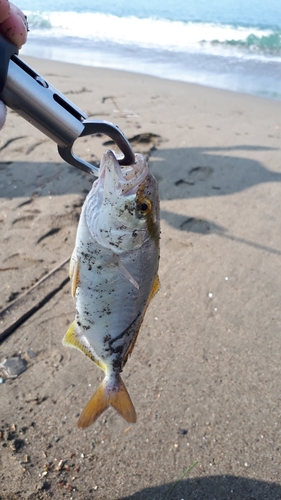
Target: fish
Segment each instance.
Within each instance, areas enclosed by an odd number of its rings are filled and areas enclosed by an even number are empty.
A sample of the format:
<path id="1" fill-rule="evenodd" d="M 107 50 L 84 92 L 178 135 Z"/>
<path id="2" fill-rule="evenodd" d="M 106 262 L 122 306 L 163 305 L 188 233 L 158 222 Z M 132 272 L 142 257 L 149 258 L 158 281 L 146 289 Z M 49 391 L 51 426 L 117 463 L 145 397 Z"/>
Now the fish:
<path id="1" fill-rule="evenodd" d="M 127 167 L 121 167 L 113 151 L 107 150 L 102 156 L 99 175 L 86 198 L 82 208 L 76 236 L 75 246 L 70 262 L 71 293 L 76 302 L 76 310 L 75 319 L 64 336 L 63 345 L 79 349 L 106 373 L 104 379 L 82 412 L 77 423 L 78 428 L 86 428 L 95 422 L 106 409 L 111 406 L 129 423 L 135 423 L 137 418 L 134 406 L 120 374 L 133 350 L 148 305 L 160 287 L 158 272 L 160 253 L 160 211 L 157 181 L 151 172 L 148 164 L 141 154 L 135 154 L 135 163 Z"/>

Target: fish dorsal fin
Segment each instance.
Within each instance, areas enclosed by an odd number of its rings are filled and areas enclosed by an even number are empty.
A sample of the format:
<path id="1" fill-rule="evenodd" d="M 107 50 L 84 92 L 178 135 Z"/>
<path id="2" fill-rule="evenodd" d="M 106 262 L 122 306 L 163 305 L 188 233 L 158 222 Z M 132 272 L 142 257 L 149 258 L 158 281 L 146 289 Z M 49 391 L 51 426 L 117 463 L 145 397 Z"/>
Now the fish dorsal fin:
<path id="1" fill-rule="evenodd" d="M 70 270 L 71 274 L 70 277 L 72 281 L 71 284 L 71 293 L 72 297 L 75 297 L 76 291 L 79 281 L 79 275 L 80 269 L 79 260 L 77 259 L 76 261 L 72 260 L 70 266 Z"/>

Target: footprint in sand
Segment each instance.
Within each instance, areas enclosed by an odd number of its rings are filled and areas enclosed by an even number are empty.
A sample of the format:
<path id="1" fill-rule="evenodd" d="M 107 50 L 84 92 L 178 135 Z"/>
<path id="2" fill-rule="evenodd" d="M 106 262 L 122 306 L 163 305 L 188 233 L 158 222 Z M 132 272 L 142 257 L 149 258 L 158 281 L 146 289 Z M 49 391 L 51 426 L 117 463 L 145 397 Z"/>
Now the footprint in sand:
<path id="1" fill-rule="evenodd" d="M 27 200 L 26 200 L 18 205 L 17 208 L 20 208 L 26 205 L 27 205 L 31 204 L 34 200 L 35 199 L 31 198 Z"/>
<path id="2" fill-rule="evenodd" d="M 190 170 L 188 176 L 191 181 L 195 183 L 195 182 L 199 181 L 203 181 L 210 177 L 214 171 L 215 170 L 211 167 L 205 166 L 197 166 L 199 167 L 195 167 Z"/>
<path id="3" fill-rule="evenodd" d="M 207 234 L 211 232 L 211 225 L 207 220 L 199 219 L 191 217 L 191 218 L 186 219 L 185 221 L 181 223 L 180 228 L 182 230 L 194 233 L 205 234 Z"/>
<path id="4" fill-rule="evenodd" d="M 15 269 L 19 268 L 22 269 L 27 268 L 39 263 L 43 262 L 43 259 L 35 259 L 31 258 L 24 254 L 18 253 L 16 253 L 12 255 L 3 260 L 4 264 L 5 263 L 7 262 L 12 268 L 12 265 Z"/>
<path id="5" fill-rule="evenodd" d="M 54 227 L 46 233 L 40 237 L 39 238 L 36 243 L 38 244 L 44 240 L 44 239 L 54 235 L 58 233 L 62 228 L 60 227 Z"/>
<path id="6" fill-rule="evenodd" d="M 149 156 L 151 152 L 155 150 L 164 140 L 161 136 L 153 133 L 147 132 L 148 133 L 143 133 L 135 135 L 129 138 L 128 139 L 134 151 L 135 151 L 144 155 Z M 111 140 L 103 142 L 103 146 L 109 146 L 114 147 L 115 143 Z"/>
<path id="7" fill-rule="evenodd" d="M 28 136 L 17 136 L 19 137 L 15 137 L 8 140 L 3 144 L 4 145 L 0 147 L 0 151 L 2 151 L 9 146 L 14 142 L 19 140 L 22 139 L 26 138 Z"/>
<path id="8" fill-rule="evenodd" d="M 33 215 L 27 215 L 15 219 L 12 223 L 14 225 L 18 225 L 20 228 L 29 229 L 31 228 L 31 223 L 35 218 L 35 216 Z"/>
<path id="9" fill-rule="evenodd" d="M 198 182 L 207 180 L 207 179 L 213 174 L 214 170 L 212 167 L 204 166 L 199 166 L 191 169 L 190 169 L 186 178 L 181 178 L 175 181 L 174 183 L 177 187 L 178 186 L 185 184 L 190 185 L 190 186 L 194 185 Z M 221 189 L 218 187 L 214 187 L 214 189 Z"/>

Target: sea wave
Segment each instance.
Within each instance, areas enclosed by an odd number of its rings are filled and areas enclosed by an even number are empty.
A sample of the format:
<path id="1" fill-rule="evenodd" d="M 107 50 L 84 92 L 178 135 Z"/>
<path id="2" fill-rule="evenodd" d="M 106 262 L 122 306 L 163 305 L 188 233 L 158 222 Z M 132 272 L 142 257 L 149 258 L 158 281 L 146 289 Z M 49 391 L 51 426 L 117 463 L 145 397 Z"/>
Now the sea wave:
<path id="1" fill-rule="evenodd" d="M 212 52 L 214 48 L 224 50 L 227 56 L 227 50 L 242 49 L 251 53 L 268 53 L 274 55 L 281 55 L 281 32 L 268 29 L 261 29 L 254 27 L 248 27 L 220 24 L 193 22 L 170 21 L 166 19 L 160 19 L 129 17 L 119 17 L 114 15 L 99 13 L 53 12 L 27 12 L 28 19 L 31 35 L 46 37 L 50 36 L 61 37 L 70 37 L 115 43 L 119 44 L 139 46 L 143 48 L 162 49 L 173 51 L 208 51 Z"/>
<path id="2" fill-rule="evenodd" d="M 281 54 L 281 32 L 275 32 L 265 35 L 257 36 L 256 34 L 252 33 L 245 38 L 247 39 L 231 39 L 222 41 L 216 40 L 212 40 L 212 45 L 222 45 L 236 47 L 253 50 L 266 53 L 275 54 Z"/>
<path id="3" fill-rule="evenodd" d="M 26 13 L 28 20 L 29 30 L 33 31 L 38 29 L 39 30 L 45 30 L 52 29 L 52 24 L 49 15 L 47 14 L 42 13 L 38 12 L 28 12 Z"/>

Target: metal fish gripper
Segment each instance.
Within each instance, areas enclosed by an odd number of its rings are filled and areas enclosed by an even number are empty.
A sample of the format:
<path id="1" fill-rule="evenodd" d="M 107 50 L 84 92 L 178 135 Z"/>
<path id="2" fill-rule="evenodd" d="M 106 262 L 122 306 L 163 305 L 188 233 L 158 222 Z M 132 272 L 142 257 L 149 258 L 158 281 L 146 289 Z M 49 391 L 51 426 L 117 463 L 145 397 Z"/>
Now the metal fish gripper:
<path id="1" fill-rule="evenodd" d="M 5 104 L 51 139 L 57 144 L 59 155 L 69 164 L 87 173 L 97 176 L 99 171 L 98 167 L 93 165 L 74 154 L 73 145 L 77 138 L 95 134 L 103 134 L 109 136 L 116 144 L 124 155 L 118 159 L 119 164 L 123 166 L 132 165 L 135 161 L 135 156 L 129 142 L 119 127 L 110 122 L 99 120 L 90 120 L 85 113 L 29 66 L 18 57 L 18 49 L 0 34 L 0 98 Z"/>

